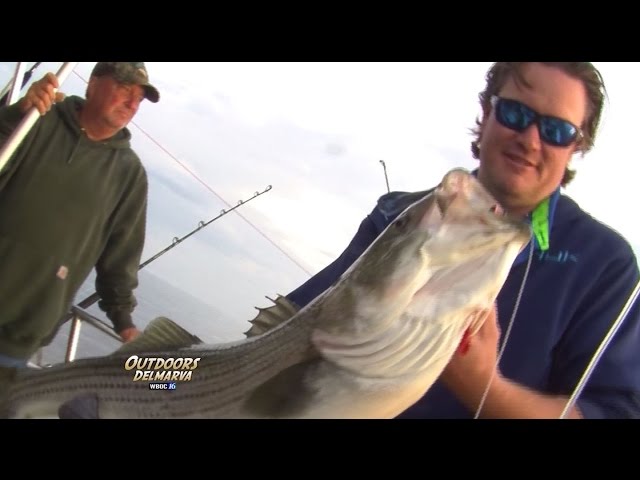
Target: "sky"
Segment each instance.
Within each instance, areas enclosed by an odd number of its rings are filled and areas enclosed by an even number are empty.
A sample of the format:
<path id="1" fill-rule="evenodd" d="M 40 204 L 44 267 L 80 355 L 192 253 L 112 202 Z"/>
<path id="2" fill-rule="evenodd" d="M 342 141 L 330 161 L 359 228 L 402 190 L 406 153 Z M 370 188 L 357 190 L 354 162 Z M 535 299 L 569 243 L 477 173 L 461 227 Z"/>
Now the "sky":
<path id="1" fill-rule="evenodd" d="M 159 104 L 144 102 L 129 128 L 133 136 L 132 144 L 146 168 L 150 183 L 147 231 L 143 260 L 150 258 L 198 227 L 241 201 L 245 203 L 206 226 L 144 268 L 224 313 L 240 332 L 246 330 L 246 321 L 255 316 L 255 307 L 270 305 L 266 298 L 288 293 L 339 256 L 379 197 L 389 189 L 409 191 L 431 188 L 453 167 L 475 168 L 478 162 L 470 156 L 470 130 L 480 112 L 477 99 L 490 63 L 146 63 L 149 76 L 162 95 Z M 588 212 L 622 233 L 640 254 L 640 225 L 631 210 L 635 205 L 640 159 L 634 141 L 637 135 L 636 107 L 640 104 L 640 63 L 594 63 L 603 74 L 609 94 L 595 148 L 585 156 L 573 158 L 577 176 L 565 191 Z M 63 93 L 83 96 L 94 61 L 78 64 L 60 88 Z M 63 62 L 41 63 L 31 80 L 59 70 Z M 4 86 L 14 74 L 16 63 L 0 63 L 0 85 Z"/>

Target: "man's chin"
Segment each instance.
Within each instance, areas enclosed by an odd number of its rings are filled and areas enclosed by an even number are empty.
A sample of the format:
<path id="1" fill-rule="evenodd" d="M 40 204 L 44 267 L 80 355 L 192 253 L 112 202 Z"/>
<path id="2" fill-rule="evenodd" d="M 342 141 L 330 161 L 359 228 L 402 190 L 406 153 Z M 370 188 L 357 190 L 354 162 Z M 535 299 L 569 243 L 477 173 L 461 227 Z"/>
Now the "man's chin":
<path id="1" fill-rule="evenodd" d="M 126 120 L 128 121 L 117 121 L 111 122 L 110 126 L 114 129 L 119 131 L 126 127 L 130 121 L 131 120 Z"/>

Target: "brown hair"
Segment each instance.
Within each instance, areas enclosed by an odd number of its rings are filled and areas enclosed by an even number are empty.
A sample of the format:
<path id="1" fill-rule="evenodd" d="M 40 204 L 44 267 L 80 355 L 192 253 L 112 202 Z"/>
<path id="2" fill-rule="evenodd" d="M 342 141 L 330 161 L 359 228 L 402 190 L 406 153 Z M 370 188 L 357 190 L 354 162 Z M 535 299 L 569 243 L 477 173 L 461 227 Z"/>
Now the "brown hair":
<path id="1" fill-rule="evenodd" d="M 603 78 L 598 70 L 589 62 L 540 62 L 545 65 L 558 68 L 567 74 L 582 81 L 586 87 L 588 99 L 587 114 L 583 125 L 580 125 L 583 135 L 577 146 L 577 150 L 585 154 L 593 147 L 596 135 L 600 122 L 606 91 Z M 518 83 L 528 86 L 522 74 L 522 68 L 525 62 L 498 62 L 493 64 L 486 75 L 486 87 L 479 95 L 480 102 L 483 113 L 483 118 L 489 114 L 491 109 L 490 100 L 493 95 L 497 95 L 508 79 L 512 76 Z M 471 130 L 475 137 L 471 144 L 472 156 L 478 160 L 480 151 L 479 145 L 482 132 L 482 119 L 478 118 L 476 122 L 476 127 Z M 563 187 L 570 183 L 577 173 L 567 167 L 561 183 Z"/>

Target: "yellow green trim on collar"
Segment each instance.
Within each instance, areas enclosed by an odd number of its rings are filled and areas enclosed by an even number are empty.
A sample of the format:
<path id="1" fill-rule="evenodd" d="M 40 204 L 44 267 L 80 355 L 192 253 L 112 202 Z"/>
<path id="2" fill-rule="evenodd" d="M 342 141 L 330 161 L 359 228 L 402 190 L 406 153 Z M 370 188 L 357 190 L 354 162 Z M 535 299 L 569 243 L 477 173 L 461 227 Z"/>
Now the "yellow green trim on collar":
<path id="1" fill-rule="evenodd" d="M 531 225 L 539 247 L 543 251 L 548 250 L 549 246 L 549 198 L 546 198 L 533 210 L 532 215 Z"/>

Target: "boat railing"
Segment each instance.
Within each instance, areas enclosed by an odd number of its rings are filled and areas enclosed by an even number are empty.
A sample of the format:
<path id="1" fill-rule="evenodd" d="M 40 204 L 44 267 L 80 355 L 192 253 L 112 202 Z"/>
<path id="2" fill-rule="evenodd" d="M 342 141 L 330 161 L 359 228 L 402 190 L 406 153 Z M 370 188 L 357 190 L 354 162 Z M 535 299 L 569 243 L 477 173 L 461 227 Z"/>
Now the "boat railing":
<path id="1" fill-rule="evenodd" d="M 80 338 L 80 332 L 83 322 L 93 327 L 102 333 L 105 334 L 122 343 L 122 339 L 114 330 L 114 329 L 98 318 L 92 315 L 80 307 L 73 306 L 71 310 L 72 316 L 71 320 L 71 325 L 67 342 L 65 357 L 65 362 L 70 362 L 74 360 L 76 356 L 78 343 Z"/>

